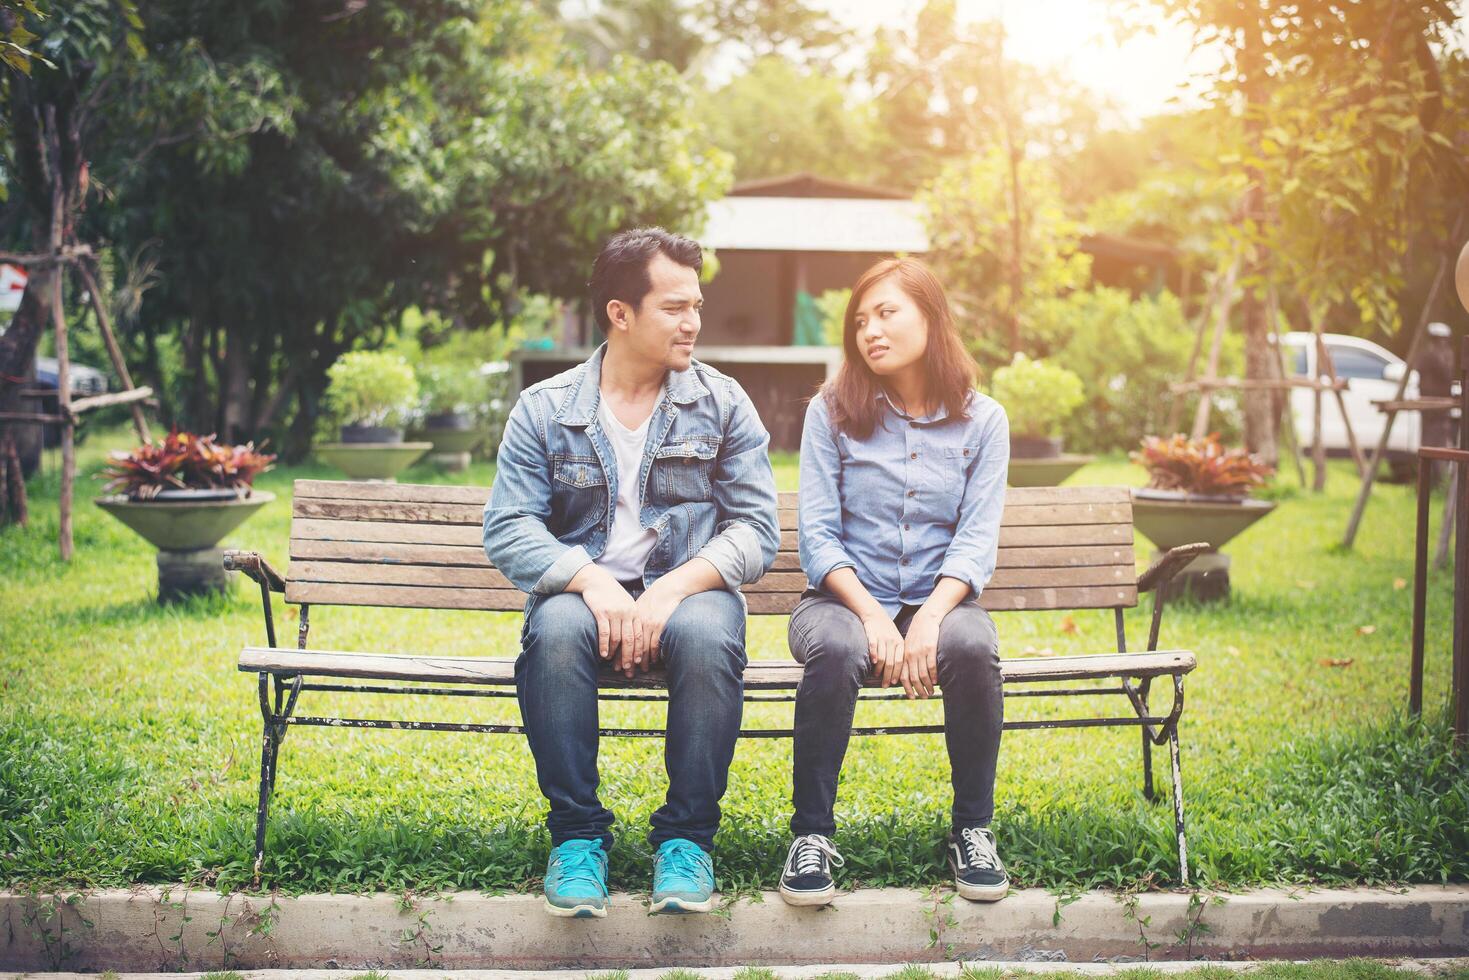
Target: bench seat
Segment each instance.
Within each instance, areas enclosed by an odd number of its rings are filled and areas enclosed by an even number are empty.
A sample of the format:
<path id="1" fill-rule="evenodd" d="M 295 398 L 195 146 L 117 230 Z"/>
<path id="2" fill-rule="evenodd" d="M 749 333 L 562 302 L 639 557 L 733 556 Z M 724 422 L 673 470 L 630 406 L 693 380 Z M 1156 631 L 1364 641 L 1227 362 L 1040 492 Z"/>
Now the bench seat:
<path id="1" fill-rule="evenodd" d="M 514 658 L 459 658 L 262 647 L 245 647 L 239 659 L 239 671 L 287 676 L 370 678 L 375 680 L 464 684 L 505 685 L 514 684 Z M 1053 656 L 1002 659 L 1001 664 L 1004 683 L 1158 677 L 1191 672 L 1197 664 L 1192 651 L 1161 651 L 1148 653 Z M 744 671 L 744 683 L 747 690 L 795 689 L 799 684 L 804 667 L 796 662 L 751 661 Z M 606 688 L 664 688 L 664 672 L 656 669 L 630 678 L 606 670 L 599 686 Z M 880 686 L 869 676 L 867 687 Z"/>

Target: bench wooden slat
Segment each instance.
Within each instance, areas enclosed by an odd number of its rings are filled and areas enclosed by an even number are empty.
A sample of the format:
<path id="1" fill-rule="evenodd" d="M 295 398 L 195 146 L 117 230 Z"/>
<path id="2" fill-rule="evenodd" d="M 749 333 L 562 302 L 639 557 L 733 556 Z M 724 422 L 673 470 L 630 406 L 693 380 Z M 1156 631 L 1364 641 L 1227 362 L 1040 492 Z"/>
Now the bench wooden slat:
<path id="1" fill-rule="evenodd" d="M 314 498 L 330 500 L 369 501 L 400 501 L 426 503 L 476 504 L 482 507 L 490 495 L 490 487 L 454 485 L 423 485 L 415 484 L 309 480 L 301 479 L 294 482 L 293 498 Z"/>
<path id="2" fill-rule="evenodd" d="M 482 526 L 482 504 L 387 501 L 351 501 L 335 499 L 298 497 L 293 502 L 293 517 L 357 521 L 376 521 L 422 524 Z M 1124 503 L 1010 504 L 1004 508 L 1002 524 L 1008 526 L 1113 524 L 1131 521 L 1131 502 Z M 779 516 L 781 531 L 798 530 L 797 511 L 781 509 Z"/>
<path id="3" fill-rule="evenodd" d="M 289 557 L 294 561 L 313 560 L 390 564 L 491 567 L 481 546 L 468 546 L 320 540 L 296 537 L 290 541 Z M 1033 547 L 1002 547 L 997 554 L 997 568 L 1072 568 L 1109 565 L 1131 566 L 1135 565 L 1133 546 L 1123 545 Z M 801 571 L 797 555 L 792 552 L 781 552 L 771 572 Z"/>
<path id="4" fill-rule="evenodd" d="M 437 587 L 420 585 L 369 584 L 307 581 L 287 580 L 285 598 L 288 603 L 493 611 L 521 611 L 525 600 L 524 594 L 514 589 Z M 986 588 L 980 604 L 990 611 L 1069 609 L 1094 609 L 1135 606 L 1137 598 L 1135 584 L 1062 588 Z M 798 591 L 747 593 L 746 600 L 750 614 L 788 614 L 800 599 Z"/>
<path id="5" fill-rule="evenodd" d="M 292 527 L 292 538 L 324 540 L 472 546 L 482 546 L 482 533 L 480 525 L 420 524 L 361 520 L 336 520 L 317 518 L 295 518 Z M 1131 523 L 1109 524 L 1017 526 L 1002 525 L 999 542 L 1000 547 L 1019 547 L 1115 544 L 1132 544 L 1133 528 Z M 794 552 L 799 548 L 796 531 L 786 531 L 781 533 L 780 550 Z"/>
<path id="6" fill-rule="evenodd" d="M 1110 486 L 1078 486 L 1074 487 L 1010 487 L 1006 489 L 1006 505 L 1036 505 L 1054 503 L 1126 503 L 1132 501 L 1128 487 Z M 778 494 L 779 499 L 778 506 L 783 509 L 794 509 L 798 507 L 798 491 L 783 491 Z"/>
<path id="7" fill-rule="evenodd" d="M 308 560 L 295 562 L 291 568 L 292 581 L 299 583 L 333 583 L 399 585 L 501 590 L 516 588 L 507 577 L 484 561 L 478 567 L 404 564 L 377 564 Z M 988 586 L 993 590 L 1104 585 L 1127 585 L 1135 582 L 1136 574 L 1132 565 L 1088 566 L 1080 569 L 998 569 Z M 798 572 L 771 572 L 743 588 L 744 593 L 782 593 L 799 595 L 807 586 L 806 574 Z"/>
<path id="8" fill-rule="evenodd" d="M 490 496 L 490 487 L 451 485 L 392 484 L 342 481 L 303 480 L 295 480 L 293 497 L 353 501 L 399 501 L 425 503 L 451 503 L 483 506 Z M 1126 487 L 1105 486 L 1061 487 L 1007 488 L 1006 503 L 1025 506 L 1051 503 L 1122 503 L 1130 501 L 1130 495 Z M 778 507 L 793 511 L 798 505 L 798 491 L 783 491 L 778 494 Z"/>
<path id="9" fill-rule="evenodd" d="M 1116 607 L 1130 608 L 1138 604 L 1135 584 L 1130 583 L 1124 586 L 1101 586 L 1066 588 L 1022 588 L 1006 589 L 986 588 L 980 599 L 981 606 L 991 612 L 1014 611 L 1039 611 L 1061 609 L 1108 609 Z M 751 593 L 746 595 L 749 614 L 790 614 L 801 597 L 792 593 Z"/>
<path id="10" fill-rule="evenodd" d="M 245 647 L 239 659 L 239 671 L 333 677 L 349 677 L 399 681 L 508 685 L 514 683 L 514 658 L 452 658 L 329 651 L 302 651 L 280 648 Z M 1006 683 L 1100 679 L 1118 677 L 1141 678 L 1187 673 L 1196 667 L 1196 658 L 1190 651 L 1166 651 L 1150 653 L 1061 656 L 1001 659 L 1002 675 Z M 804 668 L 795 662 L 751 661 L 744 672 L 746 689 L 792 689 L 798 685 Z M 629 679 L 606 670 L 598 682 L 604 688 L 665 686 L 663 671 L 655 670 Z M 868 686 L 877 686 L 869 677 Z"/>

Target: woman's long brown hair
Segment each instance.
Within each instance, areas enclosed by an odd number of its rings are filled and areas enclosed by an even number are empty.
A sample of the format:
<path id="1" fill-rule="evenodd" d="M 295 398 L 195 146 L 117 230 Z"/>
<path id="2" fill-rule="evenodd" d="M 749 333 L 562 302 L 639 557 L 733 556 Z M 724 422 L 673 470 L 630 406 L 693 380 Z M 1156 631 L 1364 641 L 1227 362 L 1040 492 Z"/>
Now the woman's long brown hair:
<path id="1" fill-rule="evenodd" d="M 895 276 L 904 292 L 916 302 L 926 322 L 928 332 L 923 367 L 929 381 L 929 403 L 941 403 L 950 417 L 963 417 L 977 377 L 977 366 L 958 336 L 944 289 L 932 271 L 923 263 L 910 257 L 881 260 L 865 271 L 854 286 L 844 314 L 843 333 L 844 360 L 834 377 L 824 385 L 818 397 L 824 397 L 834 426 L 851 437 L 866 440 L 876 427 L 880 412 L 877 396 L 882 384 L 866 363 L 857 344 L 855 317 L 865 295 L 877 282 Z"/>

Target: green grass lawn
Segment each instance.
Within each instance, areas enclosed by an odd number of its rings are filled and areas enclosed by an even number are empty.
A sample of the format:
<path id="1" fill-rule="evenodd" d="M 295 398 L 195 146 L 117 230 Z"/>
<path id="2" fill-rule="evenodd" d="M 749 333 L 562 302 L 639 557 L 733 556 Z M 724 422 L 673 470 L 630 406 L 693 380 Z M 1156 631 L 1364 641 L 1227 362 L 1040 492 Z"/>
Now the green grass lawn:
<path id="1" fill-rule="evenodd" d="M 1413 491 L 1379 485 L 1354 552 L 1337 551 L 1356 485 L 1349 467 L 1334 466 L 1325 495 L 1285 492 L 1279 510 L 1232 543 L 1234 598 L 1226 605 L 1169 607 L 1162 644 L 1197 651 L 1182 731 L 1190 846 L 1196 880 L 1213 890 L 1269 882 L 1364 883 L 1469 880 L 1469 765 L 1447 753 L 1443 723 L 1404 724 L 1409 627 Z M 103 451 L 127 436 L 101 432 L 84 444 L 73 562 L 57 560 L 55 472 L 33 482 L 31 526 L 0 531 L 0 885 L 82 887 L 185 880 L 230 889 L 249 884 L 260 726 L 254 679 L 234 669 L 240 646 L 264 641 L 257 590 L 242 583 L 230 597 L 159 608 L 152 549 L 90 503 Z M 286 740 L 271 820 L 264 884 L 285 890 L 530 889 L 543 869 L 547 842 L 530 756 L 522 738 L 299 729 Z M 995 831 L 1016 882 L 1067 891 L 1086 886 L 1159 887 L 1177 883 L 1170 806 L 1146 804 L 1140 793 L 1138 733 L 1129 729 L 1008 733 L 1002 750 Z M 941 736 L 855 739 L 842 779 L 837 843 L 847 858 L 844 883 L 922 885 L 945 880 L 940 847 L 950 797 Z M 746 739 L 737 749 L 719 842 L 718 871 L 725 890 L 774 886 L 788 841 L 789 742 Z M 517 615 L 325 608 L 312 611 L 313 647 L 455 655 L 513 655 L 520 625 Z M 661 741 L 607 739 L 602 755 L 603 797 L 620 816 L 611 874 L 617 887 L 648 887 L 647 816 L 662 800 Z M 1109 612 L 1005 614 L 997 617 L 1004 654 L 1107 652 L 1114 636 Z M 517 721 L 513 700 L 347 698 L 314 706 L 305 694 L 299 711 L 387 717 Z M 322 466 L 277 469 L 259 481 L 278 498 L 225 542 L 262 551 L 278 568 L 286 565 L 291 480 L 335 476 Z M 1451 604 L 1448 574 L 1437 573 L 1431 586 L 1427 699 L 1440 720 L 1448 682 Z M 759 617 L 749 631 L 753 658 L 786 658 L 784 618 Z M 1117 458 L 1092 464 L 1070 482 L 1141 484 L 1139 469 Z M 941 717 L 937 703 L 863 706 L 858 720 Z M 415 468 L 404 480 L 490 484 L 493 470 L 480 464 L 462 475 Z M 1060 716 L 1083 706 L 1012 698 L 1009 718 Z M 657 705 L 607 705 L 604 724 L 658 722 Z M 787 722 L 789 705 L 751 706 L 747 725 Z M 1128 620 L 1134 645 L 1146 638 L 1147 601 Z M 776 460 L 782 489 L 797 488 L 793 457 Z M 276 596 L 278 622 L 295 622 Z"/>

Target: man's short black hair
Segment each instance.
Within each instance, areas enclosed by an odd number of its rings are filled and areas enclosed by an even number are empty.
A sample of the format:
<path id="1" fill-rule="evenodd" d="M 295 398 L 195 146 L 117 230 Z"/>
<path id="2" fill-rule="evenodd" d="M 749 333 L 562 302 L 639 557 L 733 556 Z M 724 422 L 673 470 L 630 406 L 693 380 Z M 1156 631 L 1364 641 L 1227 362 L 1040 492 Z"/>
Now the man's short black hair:
<path id="1" fill-rule="evenodd" d="M 598 324 L 605 334 L 611 329 L 606 307 L 611 300 L 620 300 L 636 309 L 652 288 L 648 267 L 655 255 L 661 253 L 676 263 L 693 269 L 697 273 L 702 272 L 702 248 L 697 242 L 657 227 L 627 230 L 614 235 L 603 247 L 595 261 L 591 278 L 588 284 L 591 304 Z"/>

